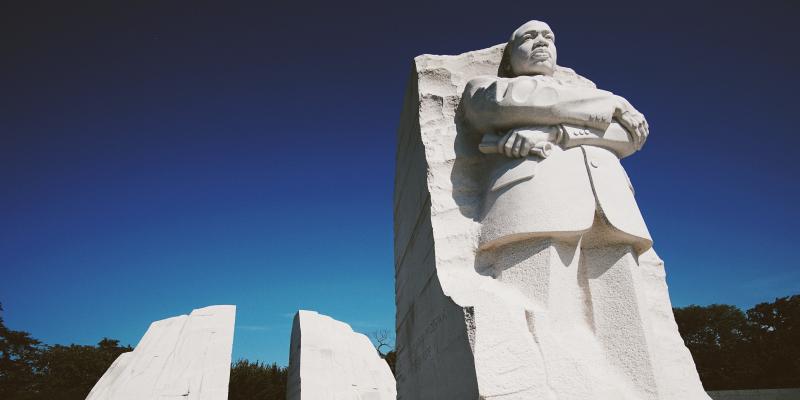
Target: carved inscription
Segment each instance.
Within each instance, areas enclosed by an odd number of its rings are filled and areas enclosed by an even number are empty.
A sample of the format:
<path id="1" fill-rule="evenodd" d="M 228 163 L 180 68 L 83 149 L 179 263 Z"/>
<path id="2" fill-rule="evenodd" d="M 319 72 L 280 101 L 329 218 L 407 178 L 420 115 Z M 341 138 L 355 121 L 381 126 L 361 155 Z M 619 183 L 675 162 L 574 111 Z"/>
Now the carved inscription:
<path id="1" fill-rule="evenodd" d="M 434 334 L 446 319 L 446 312 L 442 310 L 428 323 L 423 333 L 412 342 L 411 349 L 411 369 L 415 372 L 419 370 L 423 362 L 427 362 L 430 358 L 438 353 L 438 345 L 428 337 Z"/>

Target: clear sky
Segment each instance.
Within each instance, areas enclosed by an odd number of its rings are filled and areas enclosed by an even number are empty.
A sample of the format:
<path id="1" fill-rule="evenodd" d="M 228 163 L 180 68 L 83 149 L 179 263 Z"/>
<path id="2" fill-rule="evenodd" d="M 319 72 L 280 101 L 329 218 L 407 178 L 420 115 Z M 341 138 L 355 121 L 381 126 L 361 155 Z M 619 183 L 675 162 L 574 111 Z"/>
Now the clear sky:
<path id="1" fill-rule="evenodd" d="M 5 2 L 0 6 L 0 297 L 7 325 L 50 343 L 94 344 L 106 335 L 135 345 L 150 322 L 214 303 L 238 305 L 234 356 L 287 364 L 291 317 L 298 308 L 312 309 L 350 323 L 361 332 L 394 327 L 392 199 L 396 127 L 413 56 L 424 53 L 455 54 L 504 42 L 515 28 L 530 18 L 547 21 L 556 31 L 560 62 L 630 100 L 648 119 L 652 133 L 643 151 L 624 161 L 660 256 L 666 261 L 673 305 L 724 303 L 745 306 L 800 292 L 800 271 L 797 254 L 800 190 L 798 184 L 799 28 L 800 3 L 796 1 L 732 2 L 593 2 L 586 5 L 564 2 L 467 2 L 438 3 L 397 1 L 388 6 L 373 1 L 301 2 L 175 1 Z"/>

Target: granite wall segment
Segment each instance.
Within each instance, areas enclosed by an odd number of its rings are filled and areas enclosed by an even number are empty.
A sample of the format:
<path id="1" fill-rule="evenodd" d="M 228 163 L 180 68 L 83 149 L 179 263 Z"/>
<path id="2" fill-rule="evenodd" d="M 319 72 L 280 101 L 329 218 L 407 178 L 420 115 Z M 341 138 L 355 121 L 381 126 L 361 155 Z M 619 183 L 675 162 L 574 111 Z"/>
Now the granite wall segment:
<path id="1" fill-rule="evenodd" d="M 121 354 L 94 387 L 86 400 L 152 400 L 172 398 L 186 400 L 227 400 L 235 317 L 235 305 L 217 305 L 194 310 L 189 314 L 153 322 L 133 351 Z"/>
<path id="2" fill-rule="evenodd" d="M 394 400 L 396 396 L 395 380 L 388 365 L 380 356 L 368 338 L 364 335 L 353 331 L 349 325 L 313 311 L 300 310 L 295 316 L 292 329 L 287 389 L 287 400 Z"/>

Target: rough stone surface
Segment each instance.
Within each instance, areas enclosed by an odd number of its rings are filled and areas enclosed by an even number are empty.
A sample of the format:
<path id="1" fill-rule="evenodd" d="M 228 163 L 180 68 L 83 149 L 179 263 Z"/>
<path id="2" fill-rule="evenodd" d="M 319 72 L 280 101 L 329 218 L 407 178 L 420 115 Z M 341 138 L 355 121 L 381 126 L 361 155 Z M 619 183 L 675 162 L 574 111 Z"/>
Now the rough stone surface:
<path id="1" fill-rule="evenodd" d="M 394 400 L 396 396 L 395 380 L 388 365 L 379 355 L 368 338 L 364 335 L 353 331 L 349 325 L 313 311 L 299 310 L 295 317 L 292 330 L 287 392 L 287 400 Z"/>
<path id="2" fill-rule="evenodd" d="M 590 163 L 610 167 L 611 174 L 599 178 L 616 182 L 626 181 L 624 193 L 617 186 L 602 193 L 593 193 L 590 176 L 583 181 L 591 200 L 585 205 L 590 213 L 575 224 L 577 236 L 532 242 L 516 241 L 487 243 L 487 237 L 496 238 L 486 231 L 487 190 L 496 178 L 488 154 L 482 154 L 481 135 L 470 134 L 461 100 L 469 81 L 480 76 L 498 76 L 504 44 L 455 56 L 421 55 L 414 60 L 398 132 L 394 202 L 396 287 L 397 373 L 398 399 L 559 399 L 634 399 L 683 400 L 706 399 L 691 357 L 677 331 L 667 289 L 663 263 L 650 247 L 650 238 L 637 210 L 625 209 L 629 216 L 611 217 L 622 225 L 633 220 L 630 230 L 641 239 L 633 245 L 614 245 L 612 227 L 585 235 L 595 213 L 596 196 L 602 197 L 604 209 L 615 211 L 621 201 L 635 208 L 631 187 L 617 159 L 634 152 L 625 146 L 602 149 L 587 141 L 560 152 L 551 164 L 561 163 L 568 170 L 577 163 L 576 180 L 586 176 Z M 562 84 L 594 88 L 594 84 L 568 68 L 556 67 L 553 78 Z M 554 168 L 549 176 L 557 189 L 560 169 Z M 549 161 L 542 161 L 536 176 L 548 176 L 543 170 Z M 529 177 L 509 177 L 508 182 L 533 181 Z M 565 206 L 572 199 L 567 195 L 559 206 Z M 568 127 L 566 142 L 575 137 Z M 502 253 L 483 250 L 502 247 Z M 501 218 L 514 218 L 512 211 Z"/>
<path id="3" fill-rule="evenodd" d="M 96 384 L 86 400 L 156 400 L 171 399 L 194 400 L 227 400 L 235 317 L 235 305 L 219 305 L 193 310 L 190 315 L 183 315 L 153 322 L 133 351 L 121 354 Z"/>

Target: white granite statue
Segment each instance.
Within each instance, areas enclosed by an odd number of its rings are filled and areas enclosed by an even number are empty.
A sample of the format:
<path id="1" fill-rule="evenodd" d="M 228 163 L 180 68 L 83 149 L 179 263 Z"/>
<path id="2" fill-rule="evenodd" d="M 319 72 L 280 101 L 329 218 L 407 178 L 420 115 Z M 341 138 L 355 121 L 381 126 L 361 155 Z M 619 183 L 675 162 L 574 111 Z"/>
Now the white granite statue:
<path id="1" fill-rule="evenodd" d="M 684 400 L 707 399 L 689 353 L 679 335 L 671 310 L 662 263 L 651 249 L 652 240 L 635 201 L 633 188 L 619 160 L 641 149 L 650 131 L 645 118 L 626 99 L 595 87 L 594 83 L 556 64 L 555 34 L 545 22 L 531 21 L 516 29 L 507 45 L 456 56 L 418 56 L 400 127 L 395 201 L 398 355 L 398 399 L 621 399 Z"/>
<path id="2" fill-rule="evenodd" d="M 219 305 L 193 310 L 190 315 L 183 315 L 153 322 L 133 351 L 121 354 L 96 384 L 86 400 L 146 400 L 169 399 L 202 400 L 227 400 L 235 316 L 235 305 Z"/>
<path id="3" fill-rule="evenodd" d="M 300 310 L 295 316 L 292 330 L 287 390 L 287 400 L 395 400 L 396 394 L 395 381 L 387 363 L 380 357 L 370 341 L 365 335 L 354 332 L 349 325 L 313 311 Z"/>

